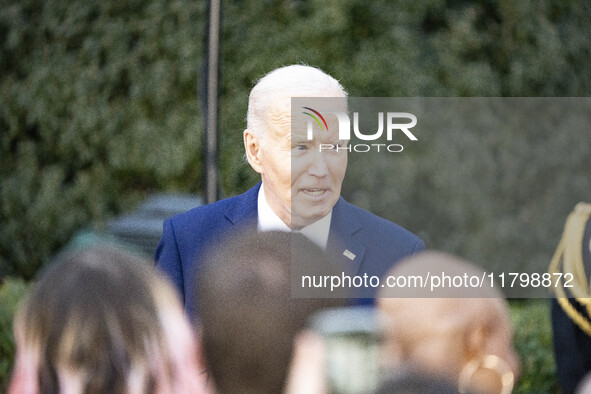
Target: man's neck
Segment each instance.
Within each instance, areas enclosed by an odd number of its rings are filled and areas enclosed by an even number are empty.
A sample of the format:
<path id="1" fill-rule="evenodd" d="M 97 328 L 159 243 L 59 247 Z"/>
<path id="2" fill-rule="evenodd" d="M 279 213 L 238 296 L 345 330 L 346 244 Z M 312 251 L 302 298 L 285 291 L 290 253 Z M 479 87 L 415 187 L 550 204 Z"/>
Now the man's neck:
<path id="1" fill-rule="evenodd" d="M 273 210 L 266 197 L 264 188 L 264 184 L 262 184 L 259 191 L 258 198 L 258 225 L 259 231 L 283 231 L 288 232 L 292 230 Z"/>
<path id="2" fill-rule="evenodd" d="M 322 218 L 306 226 L 299 228 L 291 228 L 275 213 L 266 199 L 264 188 L 264 184 L 262 184 L 258 196 L 258 227 L 259 231 L 282 231 L 287 232 L 294 231 L 298 231 L 320 247 L 325 250 L 328 241 L 328 237 L 332 215 L 332 211 Z"/>

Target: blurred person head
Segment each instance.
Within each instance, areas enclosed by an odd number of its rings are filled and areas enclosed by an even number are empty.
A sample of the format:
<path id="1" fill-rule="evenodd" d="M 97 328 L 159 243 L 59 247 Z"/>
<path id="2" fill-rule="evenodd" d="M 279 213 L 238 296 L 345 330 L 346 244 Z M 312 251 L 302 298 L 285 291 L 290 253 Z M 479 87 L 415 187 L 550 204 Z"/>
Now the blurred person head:
<path id="1" fill-rule="evenodd" d="M 103 248 L 92 248 L 62 255 L 44 273 L 41 278 L 33 287 L 16 314 L 14 327 L 17 349 L 14 373 L 9 393 L 16 394 L 57 393 L 201 393 L 203 388 L 198 364 L 196 342 L 177 295 L 170 284 L 153 270 L 149 263 L 115 250 Z"/>
<path id="2" fill-rule="evenodd" d="M 247 128 L 243 134 L 246 156 L 253 169 L 261 175 L 265 196 L 270 207 L 280 219 L 293 229 L 298 229 L 308 225 L 326 216 L 332 209 L 339 198 L 347 164 L 347 151 L 319 151 L 319 144 L 330 144 L 344 146 L 347 142 L 338 140 L 338 126 L 335 117 L 327 117 L 328 127 L 323 133 L 316 133 L 313 140 L 308 140 L 306 131 L 302 126 L 292 130 L 291 97 L 331 97 L 346 98 L 347 94 L 337 80 L 317 68 L 303 65 L 293 65 L 279 68 L 264 76 L 255 86 L 250 93 L 247 118 Z"/>
<path id="3" fill-rule="evenodd" d="M 292 388 L 308 387 L 305 378 L 308 364 L 322 365 L 318 339 L 304 329 L 311 314 L 324 307 L 340 305 L 340 300 L 292 298 L 290 288 L 290 259 L 307 258 L 318 264 L 325 264 L 323 252 L 314 244 L 301 235 L 281 232 L 262 232 L 240 236 L 225 243 L 226 247 L 215 252 L 208 257 L 200 271 L 197 296 L 199 315 L 196 325 L 201 332 L 204 361 L 211 374 L 216 391 L 220 393 L 279 393 L 286 389 L 288 374 L 293 361 L 295 367 L 291 369 L 290 384 Z M 313 387 L 318 387 L 316 377 Z M 298 250 L 303 254 L 298 257 Z"/>
<path id="4" fill-rule="evenodd" d="M 384 362 L 391 368 L 404 365 L 412 367 L 429 374 L 443 376 L 458 384 L 462 392 L 493 393 L 509 392 L 519 371 L 519 363 L 513 345 L 513 332 L 506 300 L 498 289 L 485 285 L 476 292 L 451 289 L 438 295 L 449 298 L 429 298 L 428 293 L 421 298 L 385 298 L 391 295 L 384 289 L 380 292 L 378 303 L 382 318 Z M 451 277 L 465 275 L 482 277 L 483 271 L 473 265 L 454 256 L 438 252 L 424 252 L 406 259 L 391 270 L 388 275 L 397 277 L 423 274 L 429 272 L 433 275 L 442 272 Z M 482 298 L 468 298 L 476 296 Z"/>

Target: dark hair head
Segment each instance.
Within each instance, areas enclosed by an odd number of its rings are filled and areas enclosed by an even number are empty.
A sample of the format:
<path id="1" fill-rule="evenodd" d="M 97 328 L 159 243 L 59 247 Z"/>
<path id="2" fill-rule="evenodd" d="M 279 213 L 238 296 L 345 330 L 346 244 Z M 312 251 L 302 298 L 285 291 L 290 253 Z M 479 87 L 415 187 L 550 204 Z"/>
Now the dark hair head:
<path id="1" fill-rule="evenodd" d="M 204 355 L 219 393 L 277 393 L 283 390 L 291 358 L 294 339 L 297 333 L 305 326 L 310 315 L 322 307 L 338 305 L 341 301 L 313 299 L 292 299 L 290 289 L 290 262 L 295 251 L 304 249 L 319 264 L 324 264 L 326 260 L 322 251 L 304 237 L 280 232 L 242 234 L 227 241 L 224 248 L 211 254 L 198 274 L 198 289 L 199 323 L 202 328 Z"/>
<path id="2" fill-rule="evenodd" d="M 18 348 L 17 363 L 26 370 L 32 371 L 34 384 L 41 393 L 63 393 L 65 383 L 76 391 L 90 393 L 123 393 L 138 390 L 148 393 L 166 391 L 176 377 L 175 366 L 180 362 L 172 352 L 171 335 L 186 336 L 187 342 L 192 340 L 188 324 L 175 333 L 166 332 L 166 325 L 174 324 L 169 319 L 176 319 L 177 326 L 182 326 L 182 308 L 172 287 L 155 273 L 149 263 L 117 251 L 103 248 L 94 248 L 63 255 L 45 271 L 20 308 L 15 321 L 15 332 Z"/>

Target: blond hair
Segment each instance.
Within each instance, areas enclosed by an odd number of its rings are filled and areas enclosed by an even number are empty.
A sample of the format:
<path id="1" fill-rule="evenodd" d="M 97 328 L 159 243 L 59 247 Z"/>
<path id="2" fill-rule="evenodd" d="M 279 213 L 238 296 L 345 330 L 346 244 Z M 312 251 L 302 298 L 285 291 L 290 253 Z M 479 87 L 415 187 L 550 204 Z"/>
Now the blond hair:
<path id="1" fill-rule="evenodd" d="M 337 97 L 346 97 L 347 93 L 337 80 L 320 69 L 305 65 L 290 65 L 273 70 L 260 79 L 250 92 L 247 116 L 247 128 L 253 132 L 259 139 L 264 140 L 269 126 L 269 114 L 272 106 L 279 99 L 284 99 L 292 97 L 327 97 L 327 95 Z"/>

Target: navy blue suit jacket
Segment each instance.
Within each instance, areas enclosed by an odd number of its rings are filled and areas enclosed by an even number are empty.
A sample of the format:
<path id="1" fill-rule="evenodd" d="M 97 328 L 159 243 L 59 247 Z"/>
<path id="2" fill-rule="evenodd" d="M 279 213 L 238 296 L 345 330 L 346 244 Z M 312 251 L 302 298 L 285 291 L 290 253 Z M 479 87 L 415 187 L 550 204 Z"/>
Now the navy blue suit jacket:
<path id="1" fill-rule="evenodd" d="M 165 220 L 163 227 L 163 233 L 156 250 L 157 267 L 171 279 L 180 292 L 188 315 L 194 315 L 196 311 L 195 298 L 196 271 L 207 248 L 223 247 L 223 238 L 232 231 L 249 230 L 256 230 L 258 217 L 257 206 L 260 183 L 243 194 L 193 209 L 187 212 Z M 332 257 L 337 263 L 342 262 L 350 275 L 360 275 L 366 274 L 382 277 L 395 262 L 425 248 L 423 241 L 415 235 L 400 226 L 370 213 L 345 201 L 341 196 L 333 209 L 327 249 L 327 254 Z M 353 260 L 344 255 L 345 249 L 355 256 Z M 375 296 L 375 290 L 370 296 Z"/>

